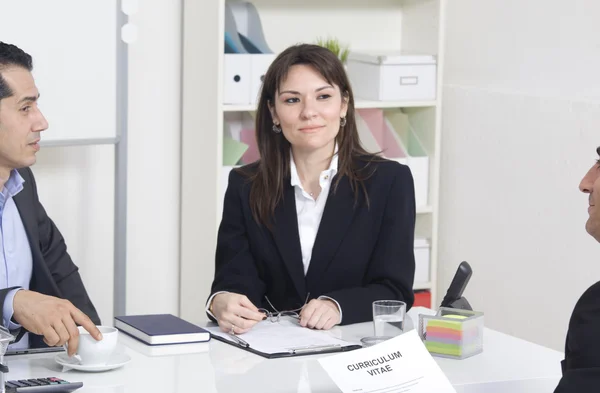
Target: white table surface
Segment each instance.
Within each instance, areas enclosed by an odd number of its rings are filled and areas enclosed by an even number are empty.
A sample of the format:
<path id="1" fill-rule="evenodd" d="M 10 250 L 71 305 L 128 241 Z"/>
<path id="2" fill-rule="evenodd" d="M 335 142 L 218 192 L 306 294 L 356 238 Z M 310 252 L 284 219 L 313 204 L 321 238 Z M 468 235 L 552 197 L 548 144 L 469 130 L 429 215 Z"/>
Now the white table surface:
<path id="1" fill-rule="evenodd" d="M 469 384 L 456 386 L 457 393 L 538 393 L 536 392 L 552 393 L 558 384 L 560 377 L 550 377 L 548 378 L 539 378 L 524 380 L 516 380 L 496 382 Z"/>
<path id="2" fill-rule="evenodd" d="M 167 393 L 192 392 L 215 393 L 262 392 L 293 393 L 340 393 L 338 389 L 316 360 L 320 355 L 280 359 L 267 359 L 213 339 L 208 343 L 194 346 L 195 353 L 160 356 L 150 356 L 142 352 L 148 347 L 120 333 L 119 351 L 123 351 L 132 357 L 132 361 L 120 369 L 99 373 L 88 373 L 71 370 L 63 372 L 62 367 L 54 361 L 55 354 L 24 355 L 4 357 L 9 369 L 8 380 L 55 376 L 70 381 L 82 381 L 85 386 L 76 392 L 130 393 L 155 392 Z M 434 357 L 458 393 L 498 393 L 503 392 L 520 393 L 551 392 L 558 382 L 561 374 L 560 363 L 563 357 L 562 353 L 486 328 L 484 332 L 484 349 L 481 354 L 462 360 L 457 360 Z M 372 322 L 333 328 L 333 332 L 348 340 L 358 340 L 373 333 Z M 409 313 L 414 325 L 418 320 L 418 313 L 431 313 L 428 309 L 415 308 Z"/>

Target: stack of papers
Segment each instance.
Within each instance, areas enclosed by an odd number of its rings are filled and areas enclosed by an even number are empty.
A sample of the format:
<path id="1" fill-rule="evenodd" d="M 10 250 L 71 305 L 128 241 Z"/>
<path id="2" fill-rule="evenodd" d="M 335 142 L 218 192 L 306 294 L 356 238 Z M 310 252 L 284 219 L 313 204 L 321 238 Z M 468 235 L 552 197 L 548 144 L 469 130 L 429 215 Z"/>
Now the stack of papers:
<path id="1" fill-rule="evenodd" d="M 209 331 L 213 337 L 220 340 L 265 357 L 270 358 L 299 355 L 345 351 L 360 348 L 361 344 L 354 342 L 349 342 L 333 336 L 330 332 L 314 330 L 300 326 L 297 321 L 291 318 L 282 318 L 279 322 L 263 321 L 254 326 L 249 332 L 234 336 L 222 331 L 216 324 L 204 328 Z M 240 344 L 238 338 L 243 340 L 248 346 Z"/>

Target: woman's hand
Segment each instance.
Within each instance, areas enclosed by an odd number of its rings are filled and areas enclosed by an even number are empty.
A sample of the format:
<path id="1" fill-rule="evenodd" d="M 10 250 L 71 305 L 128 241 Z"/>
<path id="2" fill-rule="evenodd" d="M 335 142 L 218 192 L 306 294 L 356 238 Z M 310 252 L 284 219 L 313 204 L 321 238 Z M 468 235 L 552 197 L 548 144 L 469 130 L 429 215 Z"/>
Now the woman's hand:
<path id="1" fill-rule="evenodd" d="M 328 330 L 340 322 L 340 312 L 335 302 L 327 299 L 314 299 L 304 306 L 300 314 L 300 326 L 323 330 Z"/>
<path id="2" fill-rule="evenodd" d="M 231 333 L 240 334 L 247 332 L 257 323 L 261 321 L 265 318 L 264 314 L 258 311 L 257 307 L 244 295 L 233 293 L 222 293 L 215 296 L 212 301 L 210 308 L 218 323 L 222 331 Z"/>

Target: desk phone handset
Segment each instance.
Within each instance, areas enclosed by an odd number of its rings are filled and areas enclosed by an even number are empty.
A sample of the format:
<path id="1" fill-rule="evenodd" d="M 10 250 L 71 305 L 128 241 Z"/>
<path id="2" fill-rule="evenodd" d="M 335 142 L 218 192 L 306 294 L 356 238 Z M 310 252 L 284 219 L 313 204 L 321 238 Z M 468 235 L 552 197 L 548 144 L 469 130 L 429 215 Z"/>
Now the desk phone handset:
<path id="1" fill-rule="evenodd" d="M 472 275 L 472 270 L 469 264 L 464 260 L 459 266 L 455 275 L 441 304 L 441 307 L 446 307 L 458 309 L 471 310 L 472 312 L 472 308 L 468 301 L 462 295 Z"/>

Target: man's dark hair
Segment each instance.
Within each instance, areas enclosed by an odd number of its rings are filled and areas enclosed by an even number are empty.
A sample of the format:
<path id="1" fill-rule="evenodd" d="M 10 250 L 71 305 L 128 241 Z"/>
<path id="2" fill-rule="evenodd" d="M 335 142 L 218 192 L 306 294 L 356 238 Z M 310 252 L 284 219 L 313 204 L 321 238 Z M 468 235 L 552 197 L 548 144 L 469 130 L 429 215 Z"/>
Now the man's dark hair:
<path id="1" fill-rule="evenodd" d="M 0 101 L 5 98 L 12 96 L 14 93 L 10 88 L 5 80 L 2 76 L 2 72 L 8 68 L 13 67 L 21 67 L 31 72 L 33 68 L 32 57 L 21 49 L 14 45 L 8 44 L 0 41 Z"/>

